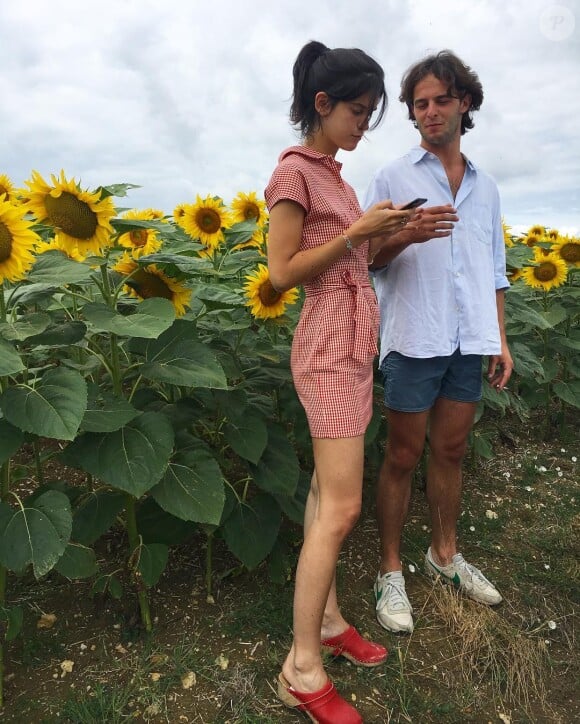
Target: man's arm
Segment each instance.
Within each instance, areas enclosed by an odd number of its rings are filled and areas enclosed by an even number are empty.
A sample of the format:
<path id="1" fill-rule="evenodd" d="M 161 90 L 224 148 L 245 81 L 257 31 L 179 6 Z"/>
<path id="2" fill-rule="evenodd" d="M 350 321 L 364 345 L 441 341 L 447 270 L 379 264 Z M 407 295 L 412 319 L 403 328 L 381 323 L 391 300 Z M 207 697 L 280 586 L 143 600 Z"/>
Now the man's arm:
<path id="1" fill-rule="evenodd" d="M 496 304 L 501 343 L 501 354 L 489 356 L 488 373 L 487 373 L 489 382 L 498 392 L 504 389 L 513 371 L 513 361 L 509 349 L 505 329 L 504 315 L 505 301 L 505 289 L 496 290 Z"/>
<path id="2" fill-rule="evenodd" d="M 432 239 L 447 237 L 451 234 L 454 224 L 459 219 L 454 208 L 450 204 L 442 206 L 430 207 L 418 210 L 417 217 L 400 231 L 388 237 L 379 237 L 372 240 L 369 249 L 369 267 L 372 272 L 387 265 L 405 249 L 412 244 L 423 243 Z"/>

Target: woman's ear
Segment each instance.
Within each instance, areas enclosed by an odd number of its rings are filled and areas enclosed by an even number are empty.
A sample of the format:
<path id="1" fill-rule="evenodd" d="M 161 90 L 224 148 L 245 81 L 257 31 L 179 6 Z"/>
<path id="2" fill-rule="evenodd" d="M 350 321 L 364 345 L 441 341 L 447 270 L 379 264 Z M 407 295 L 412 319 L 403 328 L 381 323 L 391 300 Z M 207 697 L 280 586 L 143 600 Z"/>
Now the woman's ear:
<path id="1" fill-rule="evenodd" d="M 326 92 L 320 91 L 315 96 L 315 104 L 314 102 L 315 109 L 320 116 L 323 117 L 329 115 L 332 109 L 332 105 L 329 97 Z"/>

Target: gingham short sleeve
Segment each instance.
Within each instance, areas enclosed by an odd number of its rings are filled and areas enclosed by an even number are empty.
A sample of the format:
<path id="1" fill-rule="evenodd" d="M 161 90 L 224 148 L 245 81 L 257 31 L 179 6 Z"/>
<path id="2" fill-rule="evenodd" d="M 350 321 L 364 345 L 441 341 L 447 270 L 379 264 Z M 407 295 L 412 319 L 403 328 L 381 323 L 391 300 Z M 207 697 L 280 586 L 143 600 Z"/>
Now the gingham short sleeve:
<path id="1" fill-rule="evenodd" d="M 264 193 L 265 199 L 270 211 L 276 203 L 283 200 L 288 200 L 296 202 L 304 209 L 307 214 L 310 210 L 310 195 L 308 191 L 307 183 L 302 172 L 292 164 L 287 161 L 278 165 L 274 171 Z"/>

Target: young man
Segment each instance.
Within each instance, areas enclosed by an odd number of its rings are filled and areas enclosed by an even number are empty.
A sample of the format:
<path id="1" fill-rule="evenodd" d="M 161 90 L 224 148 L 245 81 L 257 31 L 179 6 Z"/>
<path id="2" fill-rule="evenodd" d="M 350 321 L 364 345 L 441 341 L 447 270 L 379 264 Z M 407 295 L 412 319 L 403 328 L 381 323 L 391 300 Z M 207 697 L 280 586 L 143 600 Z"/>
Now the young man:
<path id="1" fill-rule="evenodd" d="M 414 64 L 403 77 L 400 97 L 421 137 L 420 145 L 376 173 L 367 194 L 366 206 L 387 198 L 399 205 L 418 197 L 426 198 L 423 213 L 398 234 L 398 245 L 379 252 L 371 266 L 381 313 L 380 367 L 383 374 L 388 431 L 385 455 L 378 482 L 378 515 L 382 559 L 375 585 L 377 618 L 384 628 L 397 632 L 413 631 L 412 608 L 406 594 L 399 547 L 409 504 L 413 471 L 420 458 L 428 432 L 429 440 L 427 492 L 432 528 L 431 544 L 425 556 L 426 573 L 451 583 L 482 604 L 495 605 L 503 599 L 494 586 L 457 551 L 456 527 L 461 508 L 462 462 L 477 405 L 482 393 L 482 355 L 489 356 L 487 379 L 499 392 L 506 385 L 513 367 L 503 325 L 504 291 L 509 285 L 505 273 L 505 256 L 499 198 L 495 182 L 460 152 L 461 136 L 473 126 L 472 113 L 480 108 L 484 96 L 478 76 L 450 51 L 443 51 Z"/>

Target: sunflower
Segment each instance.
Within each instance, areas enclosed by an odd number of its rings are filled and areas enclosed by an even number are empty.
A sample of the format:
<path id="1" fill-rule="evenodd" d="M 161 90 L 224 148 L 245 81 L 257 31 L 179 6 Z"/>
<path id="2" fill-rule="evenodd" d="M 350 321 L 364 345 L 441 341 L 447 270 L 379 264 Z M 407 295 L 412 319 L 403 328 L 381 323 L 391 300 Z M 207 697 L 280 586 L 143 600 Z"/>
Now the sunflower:
<path id="1" fill-rule="evenodd" d="M 24 277 L 34 261 L 33 250 L 39 239 L 38 235 L 31 229 L 32 224 L 23 218 L 25 212 L 23 208 L 15 206 L 5 199 L 4 194 L 0 199 L 0 284 L 5 280 L 12 282 L 18 281 Z"/>
<path id="2" fill-rule="evenodd" d="M 552 253 L 552 249 L 549 247 L 545 247 L 539 244 L 533 247 L 533 259 L 535 262 L 539 262 Z"/>
<path id="3" fill-rule="evenodd" d="M 511 233 L 511 227 L 504 222 L 502 217 L 502 225 L 504 242 L 506 247 L 512 247 L 514 244 Z"/>
<path id="4" fill-rule="evenodd" d="M 557 229 L 551 228 L 546 233 L 547 238 L 553 241 L 557 240 L 559 236 L 559 232 Z"/>
<path id="5" fill-rule="evenodd" d="M 545 235 L 546 233 L 546 227 L 542 225 L 538 224 L 536 224 L 529 228 L 528 232 L 526 233 L 529 235 L 539 236 L 540 237 Z"/>
<path id="6" fill-rule="evenodd" d="M 90 253 L 98 255 L 109 245 L 112 231 L 110 220 L 116 212 L 111 197 L 101 199 L 100 192 L 91 192 L 81 189 L 74 179 L 67 181 L 63 170 L 59 178 L 51 174 L 52 186 L 48 185 L 37 171 L 33 171 L 31 180 L 25 182 L 29 189 L 25 193 L 29 196 L 25 206 L 39 222 L 48 221 L 56 230 L 62 244 L 77 246 L 81 255 L 86 256 Z"/>
<path id="7" fill-rule="evenodd" d="M 526 235 L 521 238 L 521 242 L 529 247 L 533 247 L 537 244 L 542 240 L 542 235 L 535 234 L 530 231 Z"/>
<path id="8" fill-rule="evenodd" d="M 522 277 L 522 270 L 517 268 L 515 268 L 508 271 L 507 276 L 510 283 L 514 283 L 515 282 Z"/>
<path id="9" fill-rule="evenodd" d="M 285 312 L 286 305 L 295 303 L 298 296 L 298 289 L 294 288 L 284 292 L 279 292 L 275 290 L 271 284 L 267 267 L 260 263 L 256 271 L 246 276 L 245 293 L 248 300 L 246 304 L 254 317 L 263 319 L 279 317 Z"/>
<path id="10" fill-rule="evenodd" d="M 175 221 L 178 225 L 181 225 L 181 221 L 184 216 L 186 212 L 186 206 L 188 205 L 183 203 L 178 205 L 174 208 L 173 217 Z"/>
<path id="11" fill-rule="evenodd" d="M 142 256 L 150 254 L 160 249 L 162 243 L 154 229 L 138 228 L 122 234 L 117 238 L 120 245 L 131 250 L 132 256 L 136 259 Z M 155 220 L 161 217 L 152 215 L 155 211 L 151 209 L 139 210 L 131 209 L 123 214 L 122 218 L 130 220 Z M 164 212 L 158 212 L 162 216 Z"/>
<path id="12" fill-rule="evenodd" d="M 560 236 L 557 242 L 553 246 L 553 250 L 557 256 L 568 264 L 575 267 L 580 267 L 580 238 L 565 236 Z"/>
<path id="13" fill-rule="evenodd" d="M 205 247 L 205 255 L 211 254 L 224 239 L 223 229 L 232 225 L 231 216 L 224 205 L 221 198 L 208 196 L 204 200 L 198 195 L 195 204 L 183 204 L 183 214 L 178 223 L 190 236 L 200 240 Z"/>
<path id="14" fill-rule="evenodd" d="M 548 292 L 551 288 L 559 286 L 566 280 L 567 274 L 567 266 L 565 262 L 555 254 L 551 254 L 548 256 L 543 256 L 536 266 L 525 267 L 522 271 L 522 277 L 527 285 L 534 288 L 540 288 Z"/>
<path id="15" fill-rule="evenodd" d="M 70 245 L 63 244 L 57 237 L 50 241 L 42 241 L 37 245 L 35 250 L 37 255 L 54 250 L 59 251 L 68 257 L 69 259 L 80 262 L 84 261 L 85 257 L 80 252 L 77 247 Z"/>
<path id="16" fill-rule="evenodd" d="M 234 223 L 246 221 L 255 221 L 258 226 L 263 227 L 268 218 L 265 201 L 257 199 L 256 192 L 251 192 L 247 194 L 243 192 L 239 192 L 233 200 L 231 206 Z"/>
<path id="17" fill-rule="evenodd" d="M 126 290 L 130 295 L 142 300 L 157 297 L 168 299 L 173 304 L 177 317 L 182 316 L 185 312 L 193 292 L 176 280 L 168 276 L 153 264 L 141 266 L 133 259 L 129 253 L 125 252 L 120 260 L 113 266 L 113 270 L 129 278 L 125 282 Z"/>
<path id="18" fill-rule="evenodd" d="M 4 196 L 4 200 L 14 202 L 15 200 L 15 189 L 8 176 L 4 174 L 0 174 L 0 197 Z"/>

